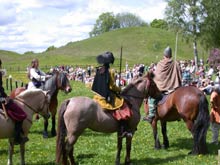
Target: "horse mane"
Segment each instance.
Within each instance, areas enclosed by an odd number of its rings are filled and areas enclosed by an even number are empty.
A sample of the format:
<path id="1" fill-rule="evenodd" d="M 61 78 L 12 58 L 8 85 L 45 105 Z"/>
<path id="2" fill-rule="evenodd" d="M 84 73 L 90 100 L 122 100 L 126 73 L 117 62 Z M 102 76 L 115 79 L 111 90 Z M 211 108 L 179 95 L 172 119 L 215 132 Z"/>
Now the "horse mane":
<path id="1" fill-rule="evenodd" d="M 126 93 L 128 92 L 126 91 L 128 91 L 136 85 L 134 84 L 136 84 L 142 81 L 144 79 L 141 77 L 135 77 L 137 78 L 133 78 L 129 84 L 123 89 L 121 93 L 122 95 Z"/>
<path id="2" fill-rule="evenodd" d="M 43 90 L 38 88 L 36 89 L 30 89 L 22 91 L 17 97 L 20 97 L 18 98 L 22 97 L 27 96 L 25 95 L 37 92 L 42 92 Z"/>

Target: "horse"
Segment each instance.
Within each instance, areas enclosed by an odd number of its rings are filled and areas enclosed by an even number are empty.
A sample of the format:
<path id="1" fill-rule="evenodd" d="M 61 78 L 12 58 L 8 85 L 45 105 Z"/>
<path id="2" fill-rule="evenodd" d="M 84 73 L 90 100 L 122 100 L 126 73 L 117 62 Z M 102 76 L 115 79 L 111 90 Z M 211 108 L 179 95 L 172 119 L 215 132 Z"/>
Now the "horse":
<path id="1" fill-rule="evenodd" d="M 40 87 L 42 89 L 46 91 L 49 91 L 50 96 L 51 94 L 51 99 L 50 103 L 49 108 L 51 115 L 52 120 L 51 135 L 52 137 L 56 136 L 56 116 L 58 104 L 58 101 L 57 96 L 60 89 L 66 93 L 72 92 L 71 91 L 72 89 L 68 78 L 65 72 L 59 72 L 57 71 L 53 73 L 52 77 L 51 77 L 46 81 L 44 85 Z M 26 88 L 24 87 L 20 87 L 13 90 L 12 91 L 10 95 L 11 98 L 13 98 L 17 95 L 22 91 L 26 90 Z M 48 138 L 48 119 L 45 119 L 44 122 L 43 138 Z"/>
<path id="2" fill-rule="evenodd" d="M 169 142 L 167 134 L 167 122 L 183 120 L 185 122 L 186 126 L 191 133 L 193 138 L 193 147 L 189 154 L 197 155 L 200 154 L 204 154 L 208 153 L 206 141 L 207 129 L 208 131 L 210 121 L 209 108 L 207 99 L 204 93 L 195 86 L 183 86 L 178 88 L 171 93 L 165 97 L 161 96 L 163 95 L 159 90 L 153 80 L 153 74 L 150 75 L 150 81 L 152 88 L 148 89 L 153 93 L 154 91 L 154 97 L 156 94 L 156 100 L 158 100 L 157 109 L 156 114 L 151 124 L 155 143 L 155 149 L 160 149 L 161 145 L 159 139 L 157 129 L 157 123 L 160 119 L 163 138 L 163 146 L 165 149 L 169 147 Z M 144 106 L 146 112 L 146 106 Z M 159 100 L 162 98 L 161 102 Z"/>
<path id="3" fill-rule="evenodd" d="M 27 90 L 23 92 L 16 96 L 13 100 L 16 104 L 22 108 L 27 115 L 27 118 L 23 121 L 23 125 L 22 125 L 25 136 L 27 136 L 30 129 L 32 125 L 32 120 L 33 116 L 35 113 L 39 113 L 41 115 L 45 118 L 49 118 L 49 109 L 48 111 L 49 105 L 50 97 L 47 92 L 40 89 L 36 89 L 34 90 Z M 9 140 L 8 165 L 12 165 L 13 164 L 12 160 L 14 147 L 14 130 L 15 124 L 13 120 L 5 114 L 4 110 L 0 109 L 0 139 L 4 139 L 8 138 Z M 21 143 L 23 144 L 20 144 L 20 164 L 23 165 L 25 164 L 25 156 L 24 158 L 25 150 L 25 143 Z"/>
<path id="4" fill-rule="evenodd" d="M 56 163 L 68 164 L 70 159 L 71 164 L 75 164 L 73 149 L 75 144 L 80 136 L 86 128 L 88 128 L 96 132 L 111 133 L 117 132 L 117 152 L 116 157 L 115 164 L 120 165 L 120 156 L 122 148 L 122 141 L 123 137 L 121 131 L 119 131 L 119 121 L 113 117 L 111 112 L 107 110 L 103 110 L 99 104 L 92 99 L 88 97 L 82 96 L 74 97 L 63 101 L 60 108 L 58 116 L 58 123 L 56 145 Z M 132 136 L 126 136 L 126 147 L 125 164 L 130 164 L 130 154 L 131 148 L 132 138 L 137 128 L 141 116 L 140 112 L 140 108 L 143 102 L 143 99 L 147 97 L 148 93 L 148 88 L 150 88 L 150 84 L 148 79 L 146 74 L 146 76 L 138 78 L 134 80 L 128 85 L 123 89 L 120 95 L 125 99 L 128 104 L 132 105 L 131 110 L 133 114 L 130 119 L 127 120 L 128 125 L 131 130 Z"/>

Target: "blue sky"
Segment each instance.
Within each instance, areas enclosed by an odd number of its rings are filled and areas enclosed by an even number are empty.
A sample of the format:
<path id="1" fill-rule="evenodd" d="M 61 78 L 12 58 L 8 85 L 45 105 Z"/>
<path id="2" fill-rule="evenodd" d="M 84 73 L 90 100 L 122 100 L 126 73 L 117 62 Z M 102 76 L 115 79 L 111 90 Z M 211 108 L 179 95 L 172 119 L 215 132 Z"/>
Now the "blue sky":
<path id="1" fill-rule="evenodd" d="M 148 23 L 155 19 L 163 19 L 166 2 L 163 0 L 0 0 L 0 12 L 1 10 L 0 19 L 0 49 L 14 51 L 19 53 L 23 53 L 27 51 L 41 52 L 45 50 L 50 46 L 59 47 L 65 45 L 69 42 L 77 41 L 89 38 L 89 34 L 100 14 L 107 12 L 113 12 L 115 15 L 119 13 L 128 12 L 136 15 Z"/>

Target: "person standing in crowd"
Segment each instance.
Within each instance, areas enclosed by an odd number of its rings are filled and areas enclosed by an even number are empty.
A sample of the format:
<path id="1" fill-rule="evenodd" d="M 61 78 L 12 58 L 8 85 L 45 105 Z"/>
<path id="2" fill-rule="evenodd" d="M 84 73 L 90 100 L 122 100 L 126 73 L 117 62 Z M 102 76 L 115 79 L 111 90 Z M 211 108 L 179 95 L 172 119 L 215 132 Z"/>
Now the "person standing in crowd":
<path id="1" fill-rule="evenodd" d="M 15 122 L 14 133 L 14 145 L 23 144 L 28 141 L 28 140 L 27 136 L 26 138 L 23 131 L 22 126 L 24 119 L 26 119 L 27 115 L 26 114 L 13 100 L 9 98 L 5 92 L 3 85 L 2 76 L 3 76 L 1 70 L 0 73 L 0 108 L 5 110 L 9 117 Z M 2 62 L 0 58 L 0 70 L 1 68 Z"/>
<path id="2" fill-rule="evenodd" d="M 220 125 L 220 89 L 219 87 L 215 87 L 212 92 L 210 96 L 210 101 L 211 107 L 210 118 L 212 134 L 212 143 L 218 145 L 218 140 Z"/>
<path id="3" fill-rule="evenodd" d="M 181 73 L 181 69 L 179 63 L 178 63 L 172 59 L 172 49 L 169 47 L 167 47 L 164 51 L 163 55 L 163 59 L 160 61 L 158 63 L 155 70 L 155 75 L 154 80 L 157 86 L 162 93 L 167 94 L 168 94 L 173 91 L 177 88 L 181 86 L 182 80 Z M 156 111 L 156 107 L 158 100 L 157 100 L 153 98 L 149 98 L 148 102 L 149 104 L 149 114 L 145 117 L 142 119 L 149 122 L 150 123 L 152 123 L 153 118 L 155 117 Z"/>
<path id="4" fill-rule="evenodd" d="M 47 76 L 44 72 L 39 69 L 39 60 L 37 59 L 33 59 L 31 63 L 31 66 L 28 73 L 28 77 L 31 81 L 28 84 L 28 88 L 26 89 L 37 88 L 38 88 L 44 84 L 46 80 L 46 78 L 50 77 L 51 76 Z"/>

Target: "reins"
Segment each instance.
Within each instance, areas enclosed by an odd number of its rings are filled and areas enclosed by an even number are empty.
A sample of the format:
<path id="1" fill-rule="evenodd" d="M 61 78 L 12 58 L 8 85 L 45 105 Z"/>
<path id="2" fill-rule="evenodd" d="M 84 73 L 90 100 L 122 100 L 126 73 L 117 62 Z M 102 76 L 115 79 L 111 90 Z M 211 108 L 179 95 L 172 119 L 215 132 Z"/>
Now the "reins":
<path id="1" fill-rule="evenodd" d="M 146 85 L 148 87 L 145 87 L 144 90 L 143 94 L 141 93 L 143 96 L 138 96 L 130 94 L 121 94 L 121 96 L 126 96 L 124 97 L 128 96 L 126 97 L 131 97 L 139 99 L 144 99 L 146 94 L 147 97 L 148 93 L 146 93 L 146 88 L 148 89 L 150 85 L 150 82 L 147 82 Z M 133 87 L 135 87 L 135 85 L 133 84 L 130 85 Z M 147 92 L 148 92 L 148 91 L 147 90 Z"/>

